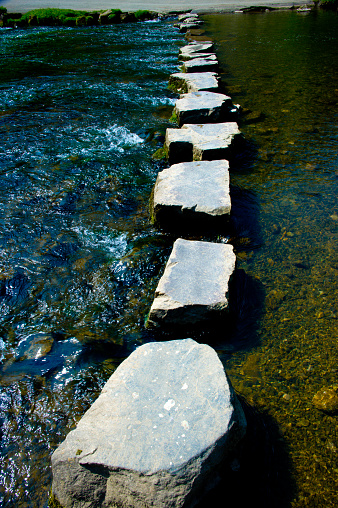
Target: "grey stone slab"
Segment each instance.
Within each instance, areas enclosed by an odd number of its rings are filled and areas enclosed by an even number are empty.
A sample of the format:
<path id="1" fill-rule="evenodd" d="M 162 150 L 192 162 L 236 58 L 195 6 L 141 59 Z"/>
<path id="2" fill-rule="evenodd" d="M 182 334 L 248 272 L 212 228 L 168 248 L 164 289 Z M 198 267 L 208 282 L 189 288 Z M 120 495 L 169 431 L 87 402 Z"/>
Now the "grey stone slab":
<path id="1" fill-rule="evenodd" d="M 172 252 L 166 265 L 164 273 L 160 280 L 155 293 L 155 297 L 148 316 L 147 327 L 154 328 L 196 327 L 220 318 L 226 314 L 228 309 L 228 301 L 229 281 L 235 270 L 236 257 L 232 246 L 228 244 L 185 240 L 180 238 L 175 241 Z"/>
<path id="2" fill-rule="evenodd" d="M 179 29 L 180 33 L 186 33 L 188 30 L 198 28 L 203 24 L 203 21 L 193 19 L 189 20 L 191 21 L 187 20 L 179 25 Z"/>
<path id="3" fill-rule="evenodd" d="M 197 13 L 193 13 L 189 12 L 191 13 L 186 13 L 178 15 L 178 21 L 183 21 L 189 18 L 191 18 L 198 19 L 198 15 Z"/>
<path id="4" fill-rule="evenodd" d="M 246 420 L 242 409 L 216 352 L 209 346 L 187 339 L 150 343 L 139 347 L 117 368 L 104 387 L 99 397 L 81 419 L 75 430 L 71 431 L 52 456 L 53 494 L 63 508 L 89 508 L 127 506 L 131 508 L 192 508 L 204 492 L 214 485 L 218 467 L 234 449 L 246 433 Z"/>
<path id="5" fill-rule="evenodd" d="M 226 120 L 229 115 L 232 108 L 232 101 L 230 97 L 223 94 L 206 91 L 200 91 L 196 92 L 191 92 L 186 94 L 182 94 L 180 98 L 175 102 L 174 113 L 176 115 L 179 126 L 184 124 L 221 122 Z"/>
<path id="6" fill-rule="evenodd" d="M 192 53 L 188 55 L 190 56 L 180 54 L 178 57 L 179 60 L 185 61 L 197 58 L 201 58 L 201 57 L 214 60 L 217 60 L 217 58 L 215 54 L 213 53 L 203 53 L 203 56 L 201 53 L 195 52 L 197 53 Z"/>
<path id="7" fill-rule="evenodd" d="M 168 152 L 168 158 L 170 164 L 195 160 L 205 160 L 228 159 L 234 149 L 237 140 L 241 139 L 241 134 L 236 122 L 224 122 L 215 124 L 187 124 L 178 129 L 171 128 L 166 130 L 165 146 Z"/>
<path id="8" fill-rule="evenodd" d="M 194 58 L 190 60 L 184 62 L 182 66 L 182 72 L 190 73 L 191 72 L 217 72 L 218 68 L 218 62 L 216 58 L 216 60 L 212 57 L 207 57 L 203 58 Z"/>
<path id="9" fill-rule="evenodd" d="M 179 55 L 189 58 L 191 54 L 201 53 L 201 58 L 204 53 L 211 53 L 213 49 L 214 46 L 212 42 L 202 43 L 192 42 L 187 45 L 184 46 L 179 49 Z"/>
<path id="10" fill-rule="evenodd" d="M 215 161 L 199 161 L 176 164 L 163 170 L 158 174 L 153 193 L 152 208 L 152 215 L 154 224 L 164 229 L 175 230 L 182 228 L 193 229 L 199 229 L 202 224 L 218 226 L 220 219 L 228 219 L 231 211 L 231 203 L 229 185 L 229 163 L 225 160 L 217 160 Z"/>
<path id="11" fill-rule="evenodd" d="M 201 73 L 175 73 L 170 76 L 169 81 L 169 85 L 173 86 L 178 92 L 181 89 L 184 92 L 190 92 L 207 91 L 216 92 L 219 86 L 218 79 L 218 75 L 213 72 L 205 72 Z"/>

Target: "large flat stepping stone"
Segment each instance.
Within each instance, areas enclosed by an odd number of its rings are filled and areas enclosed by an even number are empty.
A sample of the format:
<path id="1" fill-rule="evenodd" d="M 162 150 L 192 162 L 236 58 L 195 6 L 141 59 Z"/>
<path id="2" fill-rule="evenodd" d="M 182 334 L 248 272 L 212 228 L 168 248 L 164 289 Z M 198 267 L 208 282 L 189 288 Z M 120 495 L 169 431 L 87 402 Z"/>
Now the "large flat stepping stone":
<path id="1" fill-rule="evenodd" d="M 178 129 L 171 128 L 166 130 L 165 144 L 168 154 L 169 163 L 173 164 L 181 162 L 186 162 L 194 160 L 204 160 L 227 159 L 231 156 L 236 140 L 241 138 L 241 134 L 236 122 L 224 122 L 215 124 L 187 124 Z"/>
<path id="2" fill-rule="evenodd" d="M 185 33 L 189 30 L 191 29 L 198 28 L 203 24 L 203 21 L 195 18 L 187 18 L 183 23 L 179 24 L 179 29 L 180 33 Z"/>
<path id="3" fill-rule="evenodd" d="M 208 57 L 202 58 L 194 58 L 190 60 L 184 62 L 182 66 L 182 72 L 190 73 L 191 72 L 217 72 L 218 68 L 218 63 L 217 58 L 213 55 Z"/>
<path id="4" fill-rule="evenodd" d="M 153 193 L 152 208 L 152 216 L 154 224 L 159 227 L 175 231 L 180 228 L 199 229 L 203 224 L 218 227 L 221 218 L 224 223 L 229 218 L 231 207 L 229 184 L 229 163 L 225 160 L 201 161 L 176 164 L 158 173 Z"/>
<path id="5" fill-rule="evenodd" d="M 178 15 L 178 21 L 183 21 L 189 18 L 191 18 L 198 19 L 198 15 L 197 13 L 193 13 L 189 12 L 191 13 L 185 13 Z"/>
<path id="6" fill-rule="evenodd" d="M 169 82 L 169 86 L 170 86 L 180 93 L 189 92 L 207 91 L 214 92 L 218 91 L 219 84 L 218 81 L 218 75 L 213 72 L 204 72 L 202 73 L 175 73 L 170 75 Z"/>
<path id="7" fill-rule="evenodd" d="M 179 51 L 179 57 L 177 57 L 181 60 L 187 60 L 192 59 L 195 55 L 200 54 L 198 55 L 202 58 L 204 53 L 205 54 L 211 54 L 213 50 L 213 44 L 212 42 L 206 43 L 196 43 L 192 42 L 187 45 L 180 48 Z"/>
<path id="8" fill-rule="evenodd" d="M 225 120 L 229 116 L 232 105 L 232 99 L 228 96 L 222 94 L 206 91 L 200 91 L 198 92 L 193 92 L 181 95 L 181 98 L 177 100 L 174 109 L 174 114 L 176 115 L 179 126 L 182 126 L 183 124 L 221 122 Z"/>
<path id="9" fill-rule="evenodd" d="M 155 298 L 150 310 L 146 324 L 147 328 L 184 328 L 195 327 L 209 323 L 213 324 L 214 319 L 218 320 L 226 315 L 228 310 L 228 301 L 229 281 L 235 270 L 236 257 L 232 245 L 207 242 L 186 240 L 179 238 L 175 242 L 163 275 L 160 280 L 155 293 Z"/>
<path id="10" fill-rule="evenodd" d="M 217 468 L 243 437 L 246 431 L 246 421 L 243 411 L 216 353 L 212 348 L 189 339 L 164 342 L 154 342 L 139 347 L 119 366 L 107 382 L 98 398 L 52 456 L 52 468 L 53 476 L 52 493 L 63 508 L 79 507 L 94 508 L 100 507 L 157 508 L 192 508 L 203 493 L 214 484 L 217 477 Z"/>

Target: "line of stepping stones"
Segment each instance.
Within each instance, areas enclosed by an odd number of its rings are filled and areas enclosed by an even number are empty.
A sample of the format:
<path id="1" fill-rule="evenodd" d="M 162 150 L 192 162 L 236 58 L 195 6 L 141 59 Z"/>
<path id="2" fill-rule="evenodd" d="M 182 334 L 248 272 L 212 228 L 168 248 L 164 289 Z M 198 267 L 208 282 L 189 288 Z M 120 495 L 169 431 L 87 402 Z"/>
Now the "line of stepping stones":
<path id="1" fill-rule="evenodd" d="M 174 112 L 179 128 L 170 128 L 166 130 L 165 145 L 170 166 L 158 174 L 151 202 L 152 221 L 161 229 L 174 231 L 183 227 L 202 234 L 206 226 L 217 227 L 225 224 L 231 213 L 229 166 L 228 160 L 241 133 L 236 122 L 231 121 L 238 108 L 233 105 L 231 98 L 221 93 L 218 88 L 219 76 L 214 72 L 218 65 L 216 55 L 212 53 L 213 43 L 192 42 L 180 49 L 179 58 L 183 60 L 182 72 L 170 75 L 169 86 L 185 91 L 176 102 Z M 146 324 L 148 328 L 168 327 L 183 325 L 199 325 L 227 312 L 228 304 L 229 281 L 235 269 L 235 255 L 230 244 L 186 240 L 177 238 L 163 275 L 159 282 Z M 188 17 L 179 24 L 180 32 L 200 25 L 196 18 Z"/>
<path id="2" fill-rule="evenodd" d="M 98 398 L 52 455 L 53 482 L 50 506 L 65 508 L 118 508 L 193 508 L 219 480 L 219 465 L 231 457 L 246 431 L 245 415 L 216 352 L 209 346 L 189 339 L 148 343 L 138 348 L 115 370 Z M 186 218 L 188 226 L 194 223 L 199 227 L 201 219 L 211 220 L 229 217 L 231 206 L 229 191 L 229 162 L 224 158 L 239 132 L 236 122 L 222 122 L 233 106 L 229 98 L 209 91 L 218 81 L 217 75 L 206 70 L 199 75 L 186 69 L 194 69 L 193 61 L 198 60 L 197 69 L 203 69 L 201 61 L 216 63 L 216 57 L 210 53 L 212 45 L 192 43 L 180 50 L 180 57 L 193 65 L 184 64 L 186 71 L 170 77 L 188 91 L 176 103 L 175 109 L 181 128 L 167 130 L 166 142 L 171 166 L 159 173 L 153 195 L 153 221 L 163 229 Z M 165 325 L 178 325 L 183 322 L 193 325 L 209 321 L 213 316 L 226 313 L 229 280 L 234 271 L 236 259 L 231 245 L 178 238 L 175 242 L 163 276 L 158 285 L 147 323 L 148 327 L 160 328 Z M 179 29 L 182 33 L 194 26 L 201 26 L 197 16 L 181 16 Z M 205 59 L 195 55 L 210 55 Z M 189 118 L 189 124 L 184 124 L 184 118 Z"/>

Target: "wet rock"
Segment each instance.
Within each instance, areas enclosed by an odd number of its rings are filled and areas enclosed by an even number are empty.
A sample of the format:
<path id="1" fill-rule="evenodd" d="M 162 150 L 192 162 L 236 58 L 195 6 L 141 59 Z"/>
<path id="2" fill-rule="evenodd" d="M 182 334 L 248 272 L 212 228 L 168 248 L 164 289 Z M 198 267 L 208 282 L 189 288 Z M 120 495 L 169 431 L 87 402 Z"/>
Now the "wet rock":
<path id="1" fill-rule="evenodd" d="M 183 327 L 197 326 L 224 316 L 228 310 L 228 301 L 229 283 L 235 269 L 236 258 L 231 245 L 197 241 L 190 241 L 179 238 L 175 242 L 163 275 L 159 282 L 155 294 L 155 298 L 150 310 L 146 325 L 150 328 L 167 327 Z"/>
<path id="2" fill-rule="evenodd" d="M 141 346 L 121 364 L 107 382 L 99 397 L 52 456 L 53 483 L 51 492 L 63 508 L 115 506 L 167 508 L 193 507 L 204 493 L 217 479 L 217 467 L 236 446 L 245 434 L 246 424 L 244 414 L 215 351 L 208 346 L 188 339 L 151 343 Z"/>
<path id="3" fill-rule="evenodd" d="M 216 124 L 189 124 L 183 125 L 181 129 L 167 129 L 166 133 L 165 144 L 168 154 L 169 163 L 173 164 L 181 162 L 186 162 L 194 160 L 205 160 L 228 159 L 235 146 L 236 142 L 242 137 L 236 122 L 225 122 Z"/>
<path id="4" fill-rule="evenodd" d="M 181 126 L 186 123 L 190 124 L 195 123 L 212 123 L 225 121 L 232 107 L 232 101 L 230 97 L 222 94 L 205 91 L 200 91 L 198 92 L 193 92 L 181 95 L 181 98 L 177 100 L 174 109 L 174 113 L 177 117 L 178 123 Z"/>
<path id="5" fill-rule="evenodd" d="M 189 13 L 180 14 L 178 17 L 178 21 L 183 21 L 189 18 L 198 18 L 198 14 L 197 13 L 193 13 L 189 12 Z"/>
<path id="6" fill-rule="evenodd" d="M 229 186 L 229 165 L 227 160 L 218 160 L 216 161 L 201 161 L 180 163 L 163 170 L 158 175 L 154 189 L 152 207 L 153 220 L 156 225 L 165 229 L 174 230 L 181 227 L 198 227 L 205 223 L 209 225 L 218 224 L 220 219 L 228 218 L 230 214 L 231 204 Z"/>
<path id="7" fill-rule="evenodd" d="M 216 92 L 219 86 L 218 81 L 218 77 L 216 73 L 212 72 L 204 72 L 202 73 L 176 73 L 171 75 L 169 79 L 169 86 L 177 91 L 181 92 L 196 92 L 203 91 Z"/>
<path id="8" fill-rule="evenodd" d="M 192 59 L 192 55 L 200 54 L 200 57 L 203 58 L 203 54 L 205 53 L 209 54 L 212 52 L 213 48 L 213 43 L 211 42 L 203 43 L 196 43 L 192 42 L 187 45 L 180 48 L 179 53 L 179 59 L 182 60 L 187 60 Z"/>
<path id="9" fill-rule="evenodd" d="M 182 22 L 179 26 L 179 29 L 180 33 L 185 33 L 189 30 L 191 29 L 198 28 L 203 24 L 203 21 L 190 18 L 191 19 L 187 19 L 183 24 Z"/>
<path id="10" fill-rule="evenodd" d="M 338 385 L 335 385 L 331 387 L 325 387 L 318 391 L 314 396 L 312 400 L 313 405 L 318 409 L 326 413 L 334 415 L 338 413 Z"/>
<path id="11" fill-rule="evenodd" d="M 101 13 L 100 12 L 99 19 L 99 23 L 102 24 L 108 24 L 109 22 L 109 17 L 112 13 L 112 11 L 113 10 L 109 9 L 105 11 Z"/>
<path id="12" fill-rule="evenodd" d="M 184 62 L 182 66 L 182 71 L 187 73 L 194 72 L 194 73 L 199 72 L 217 72 L 218 68 L 218 61 L 212 56 L 208 57 L 202 58 L 194 58 L 190 60 Z"/>
<path id="13" fill-rule="evenodd" d="M 285 297 L 285 293 L 280 290 L 276 289 L 272 290 L 271 290 L 267 296 L 266 301 L 266 307 L 272 310 L 276 309 L 280 306 L 283 301 Z"/>
<path id="14" fill-rule="evenodd" d="M 45 356 L 51 351 L 54 341 L 53 337 L 49 334 L 41 332 L 36 333 L 29 336 L 19 342 L 17 349 L 17 356 L 22 359 L 36 360 Z"/>

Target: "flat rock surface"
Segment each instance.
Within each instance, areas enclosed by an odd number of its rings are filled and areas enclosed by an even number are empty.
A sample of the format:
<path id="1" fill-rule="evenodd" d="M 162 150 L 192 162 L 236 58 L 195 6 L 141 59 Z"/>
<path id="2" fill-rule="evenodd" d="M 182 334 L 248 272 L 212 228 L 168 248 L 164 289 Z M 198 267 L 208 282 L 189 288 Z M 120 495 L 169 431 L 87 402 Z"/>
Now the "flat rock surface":
<path id="1" fill-rule="evenodd" d="M 209 467 L 209 476 L 220 462 L 244 435 L 246 424 L 242 410 L 215 351 L 207 345 L 201 345 L 190 339 L 146 344 L 138 348 L 119 366 L 103 388 L 102 393 L 52 456 L 53 478 L 53 493 L 64 508 L 72 507 L 125 506 L 136 508 L 143 507 L 190 507 L 192 490 L 199 490 Z M 188 494 L 190 502 L 186 503 Z"/>
<path id="2" fill-rule="evenodd" d="M 203 73 L 175 73 L 170 76 L 169 80 L 169 84 L 174 85 L 177 89 L 181 87 L 188 92 L 208 91 L 213 92 L 218 91 L 218 78 L 216 73 L 212 72 L 205 72 Z"/>
<path id="3" fill-rule="evenodd" d="M 201 54 L 200 57 L 203 57 L 204 52 L 205 53 L 211 53 L 213 49 L 213 42 L 201 44 L 203 43 L 195 43 L 193 42 L 189 44 L 184 46 L 179 49 L 179 54 L 185 57 L 191 58 L 190 54 L 191 55 L 197 54 Z"/>
<path id="4" fill-rule="evenodd" d="M 201 161 L 176 164 L 162 171 L 158 175 L 154 189 L 153 206 L 154 223 L 161 227 L 169 223 L 174 228 L 181 215 L 188 212 L 188 222 L 197 223 L 204 217 L 208 218 L 229 216 L 231 209 L 231 204 L 229 186 L 229 163 L 225 160 L 217 160 L 215 161 Z"/>
<path id="5" fill-rule="evenodd" d="M 218 69 L 218 63 L 217 59 L 215 60 L 212 55 L 211 57 L 199 58 L 194 58 L 190 60 L 184 62 L 182 66 L 182 71 L 187 73 L 194 72 L 207 72 L 205 71 L 216 72 Z"/>
<path id="6" fill-rule="evenodd" d="M 176 114 L 179 125 L 195 123 L 202 123 L 221 122 L 226 120 L 227 115 L 229 116 L 232 105 L 232 101 L 230 97 L 223 94 L 206 91 L 200 91 L 196 92 L 192 92 L 181 95 L 180 99 L 177 100 L 174 109 L 174 113 Z"/>
<path id="7" fill-rule="evenodd" d="M 198 325 L 206 322 L 215 316 L 219 317 L 228 310 L 228 299 L 229 281 L 235 269 L 236 258 L 232 245 L 208 242 L 186 240 L 179 238 L 175 242 L 163 275 L 160 280 L 155 293 L 155 298 L 150 310 L 147 323 L 147 327 L 164 327 Z"/>
<path id="8" fill-rule="evenodd" d="M 188 124 L 184 125 L 179 129 L 167 129 L 166 132 L 165 144 L 167 148 L 169 161 L 170 164 L 195 160 L 211 160 L 228 158 L 229 152 L 231 150 L 236 138 L 240 136 L 240 131 L 236 122 L 224 122 L 215 124 Z"/>

